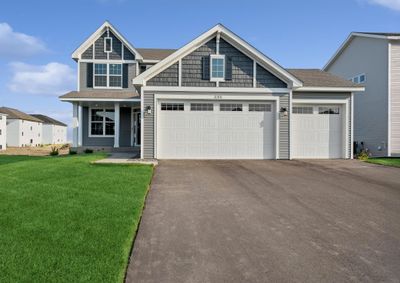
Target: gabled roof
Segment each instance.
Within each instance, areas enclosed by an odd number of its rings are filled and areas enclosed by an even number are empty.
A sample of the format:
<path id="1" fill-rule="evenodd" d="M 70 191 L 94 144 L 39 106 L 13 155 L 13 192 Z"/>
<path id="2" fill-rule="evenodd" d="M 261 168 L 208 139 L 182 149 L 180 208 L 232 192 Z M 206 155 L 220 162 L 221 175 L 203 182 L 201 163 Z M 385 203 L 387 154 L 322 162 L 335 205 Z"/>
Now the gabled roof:
<path id="1" fill-rule="evenodd" d="M 43 122 L 39 119 L 37 119 L 37 118 L 20 111 L 16 109 L 7 107 L 0 107 L 0 112 L 5 114 L 8 115 L 7 119 L 17 119 L 30 121 L 35 122 Z"/>
<path id="2" fill-rule="evenodd" d="M 336 88 L 334 87 L 344 88 L 363 87 L 362 85 L 353 83 L 353 82 L 327 72 L 323 71 L 319 69 L 286 69 L 291 73 L 298 78 L 303 82 L 303 87 L 329 87 Z"/>
<path id="3" fill-rule="evenodd" d="M 355 37 L 360 37 L 371 38 L 387 40 L 400 40 L 400 33 L 396 33 L 374 32 L 352 32 L 341 45 L 337 51 L 335 53 L 329 60 L 323 68 L 326 71 L 339 56 L 347 47 L 350 43 Z"/>
<path id="4" fill-rule="evenodd" d="M 29 114 L 32 116 L 37 118 L 43 122 L 43 124 L 49 124 L 54 125 L 63 126 L 67 127 L 67 125 L 59 121 L 45 115 L 39 114 Z"/>
<path id="5" fill-rule="evenodd" d="M 158 61 L 162 60 L 170 55 L 176 51 L 176 49 L 167 49 L 147 48 L 137 48 L 136 50 L 141 54 L 144 60 L 158 60 Z"/>
<path id="6" fill-rule="evenodd" d="M 146 81 L 153 77 L 175 63 L 180 59 L 189 54 L 214 37 L 219 33 L 223 39 L 227 41 L 262 66 L 279 78 L 294 87 L 302 87 L 302 82 L 278 64 L 245 41 L 221 24 L 218 24 L 199 36 L 167 57 L 165 58 L 154 66 L 133 79 L 133 84 L 138 85 L 144 85 Z"/>
<path id="7" fill-rule="evenodd" d="M 106 21 L 90 36 L 73 52 L 72 57 L 74 60 L 80 59 L 81 54 L 103 34 L 107 29 L 108 28 L 129 50 L 135 54 L 136 59 L 141 60 L 144 58 L 141 55 L 126 38 L 121 35 L 116 28 L 107 21 Z"/>

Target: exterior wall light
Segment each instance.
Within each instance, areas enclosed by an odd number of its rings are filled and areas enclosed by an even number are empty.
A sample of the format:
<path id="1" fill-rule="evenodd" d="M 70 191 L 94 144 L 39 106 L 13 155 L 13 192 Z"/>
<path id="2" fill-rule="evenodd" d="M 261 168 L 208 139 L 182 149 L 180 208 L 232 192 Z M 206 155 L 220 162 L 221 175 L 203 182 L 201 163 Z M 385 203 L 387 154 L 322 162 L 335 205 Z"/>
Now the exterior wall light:
<path id="1" fill-rule="evenodd" d="M 152 113 L 152 109 L 151 106 L 147 106 L 146 109 L 146 113 L 150 115 Z"/>
<path id="2" fill-rule="evenodd" d="M 283 107 L 280 108 L 280 114 L 281 112 L 283 116 L 286 117 L 288 116 L 288 112 L 287 108 Z"/>

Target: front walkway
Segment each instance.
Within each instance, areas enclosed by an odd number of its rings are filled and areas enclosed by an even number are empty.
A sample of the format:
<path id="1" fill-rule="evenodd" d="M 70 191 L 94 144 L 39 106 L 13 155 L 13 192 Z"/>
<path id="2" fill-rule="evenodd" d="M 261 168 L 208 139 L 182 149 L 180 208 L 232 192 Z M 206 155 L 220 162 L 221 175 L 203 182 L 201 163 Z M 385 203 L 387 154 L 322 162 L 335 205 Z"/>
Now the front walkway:
<path id="1" fill-rule="evenodd" d="M 140 159 L 140 152 L 113 152 L 107 157 L 103 159 L 96 161 L 92 163 L 99 164 L 145 164 L 156 165 L 158 164 L 157 160 L 144 160 Z"/>
<path id="2" fill-rule="evenodd" d="M 400 278 L 400 169 L 391 168 L 354 161 L 160 161 L 155 173 L 127 272 L 127 282 L 349 282 L 398 282 Z"/>

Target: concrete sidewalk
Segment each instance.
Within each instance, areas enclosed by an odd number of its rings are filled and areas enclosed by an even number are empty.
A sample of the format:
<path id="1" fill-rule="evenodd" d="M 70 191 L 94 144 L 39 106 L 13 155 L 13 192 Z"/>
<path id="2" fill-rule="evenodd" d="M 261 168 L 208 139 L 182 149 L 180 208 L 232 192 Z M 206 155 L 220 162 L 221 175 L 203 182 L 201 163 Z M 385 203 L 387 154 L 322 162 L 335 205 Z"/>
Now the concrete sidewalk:
<path id="1" fill-rule="evenodd" d="M 95 164 L 142 164 L 157 165 L 159 161 L 155 160 L 144 160 L 140 159 L 140 153 L 138 152 L 114 152 L 104 159 L 99 160 L 92 162 Z"/>

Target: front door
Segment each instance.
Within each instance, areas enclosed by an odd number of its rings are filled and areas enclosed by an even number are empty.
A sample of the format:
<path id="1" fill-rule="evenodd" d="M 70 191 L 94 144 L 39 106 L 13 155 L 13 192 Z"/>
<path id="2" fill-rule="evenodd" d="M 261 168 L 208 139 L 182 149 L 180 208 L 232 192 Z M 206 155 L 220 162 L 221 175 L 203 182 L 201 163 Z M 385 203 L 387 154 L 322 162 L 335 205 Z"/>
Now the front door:
<path id="1" fill-rule="evenodd" d="M 134 142 L 135 146 L 140 146 L 141 142 L 141 113 L 139 112 L 134 112 Z"/>

